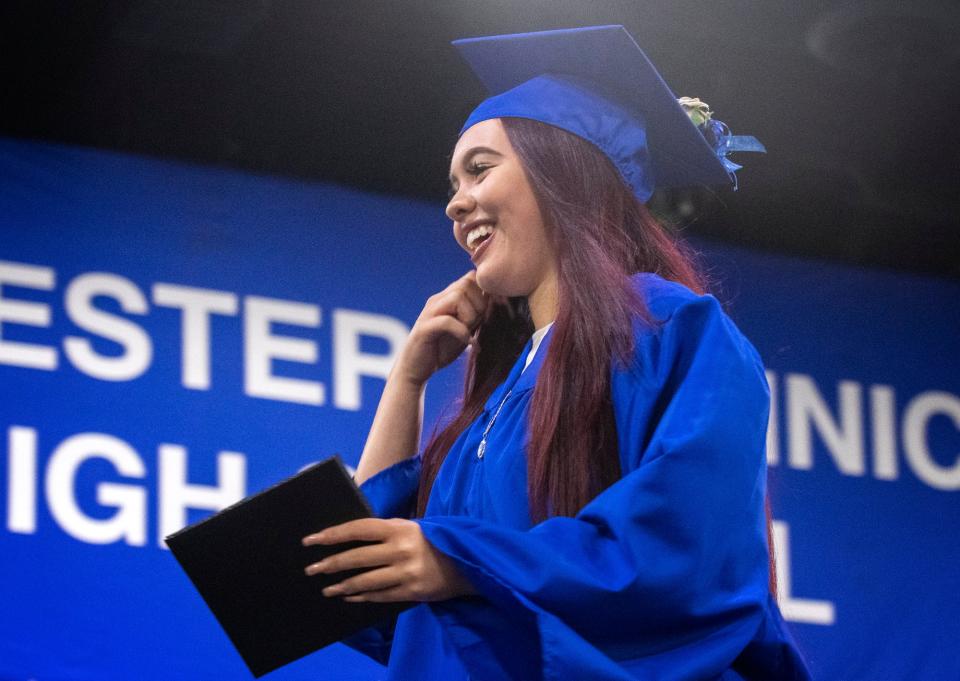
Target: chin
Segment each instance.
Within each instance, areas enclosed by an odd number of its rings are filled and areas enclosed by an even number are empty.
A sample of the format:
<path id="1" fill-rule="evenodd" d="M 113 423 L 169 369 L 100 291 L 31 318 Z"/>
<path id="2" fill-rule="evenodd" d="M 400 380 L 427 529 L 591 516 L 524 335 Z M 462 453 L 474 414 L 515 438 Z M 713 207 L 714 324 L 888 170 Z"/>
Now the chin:
<path id="1" fill-rule="evenodd" d="M 495 271 L 484 267 L 483 264 L 477 269 L 477 284 L 486 294 L 508 298 L 528 295 L 528 291 L 514 283 L 512 286 L 510 281 Z"/>
<path id="2" fill-rule="evenodd" d="M 478 285 L 485 293 L 493 295 L 505 295 L 502 291 L 502 283 L 500 277 L 497 276 L 495 272 L 491 272 L 490 268 L 481 264 L 477 269 L 476 281 Z"/>

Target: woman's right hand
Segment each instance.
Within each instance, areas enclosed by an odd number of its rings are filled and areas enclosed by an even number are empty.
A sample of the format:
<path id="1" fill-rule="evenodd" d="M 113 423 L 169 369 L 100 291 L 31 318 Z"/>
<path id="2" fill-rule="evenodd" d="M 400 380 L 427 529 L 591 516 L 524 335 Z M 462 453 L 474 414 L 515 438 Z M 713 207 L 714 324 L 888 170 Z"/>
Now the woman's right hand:
<path id="1" fill-rule="evenodd" d="M 437 371 L 454 361 L 472 341 L 473 334 L 483 319 L 491 298 L 481 290 L 477 283 L 474 269 L 450 284 L 446 289 L 429 298 L 413 327 L 394 369 L 396 376 L 415 386 L 422 386 Z"/>

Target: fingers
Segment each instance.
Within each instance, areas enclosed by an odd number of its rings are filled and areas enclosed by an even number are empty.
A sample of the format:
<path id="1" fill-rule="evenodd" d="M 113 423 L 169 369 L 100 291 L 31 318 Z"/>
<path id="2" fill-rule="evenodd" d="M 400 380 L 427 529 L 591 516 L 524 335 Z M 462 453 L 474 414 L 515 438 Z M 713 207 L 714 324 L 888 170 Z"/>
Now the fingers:
<path id="1" fill-rule="evenodd" d="M 396 586 L 380 590 L 350 595 L 343 598 L 344 601 L 353 603 L 366 602 L 399 602 L 415 600 L 403 585 Z"/>
<path id="2" fill-rule="evenodd" d="M 323 589 L 323 595 L 329 597 L 348 596 L 391 588 L 401 584 L 402 578 L 400 571 L 396 567 L 390 566 L 365 572 Z"/>
<path id="3" fill-rule="evenodd" d="M 455 317 L 469 327 L 473 331 L 482 319 L 489 303 L 489 297 L 484 294 L 477 284 L 475 277 L 475 271 L 471 271 L 448 286 L 445 290 L 433 297 L 432 302 L 434 315 L 449 315 Z"/>
<path id="4" fill-rule="evenodd" d="M 341 597 L 350 602 L 430 601 L 451 598 L 457 595 L 473 593 L 472 587 L 461 584 L 465 580 L 425 539 L 417 522 L 400 519 L 364 519 L 343 524 L 305 538 L 304 543 L 325 543 L 329 541 L 382 538 L 382 543 L 355 548 L 326 558 L 307 567 L 305 571 L 308 576 L 324 573 L 333 573 L 351 569 L 366 570 L 324 588 L 322 592 L 325 597 Z"/>
<path id="5" fill-rule="evenodd" d="M 303 546 L 318 545 L 326 545 L 342 543 L 350 541 L 383 541 L 391 532 L 393 521 L 374 518 L 363 518 L 328 528 L 318 533 L 312 534 L 303 538 L 302 542 Z"/>
<path id="6" fill-rule="evenodd" d="M 446 335 L 452 336 L 464 346 L 468 345 L 471 341 L 473 334 L 473 330 L 466 324 L 454 317 L 448 316 L 437 317 L 425 323 L 424 328 L 424 332 L 429 335 L 437 338 Z"/>
<path id="7" fill-rule="evenodd" d="M 306 567 L 304 571 L 309 576 L 320 574 L 341 572 L 346 570 L 381 566 L 389 564 L 396 553 L 394 549 L 383 544 L 374 544 L 344 551 L 333 555 Z"/>
<path id="8" fill-rule="evenodd" d="M 455 318 L 463 323 L 470 332 L 472 334 L 482 319 L 482 315 L 464 295 L 456 301 L 456 307 Z"/>
<path id="9" fill-rule="evenodd" d="M 458 280 L 461 285 L 465 296 L 467 296 L 475 309 L 481 316 L 489 304 L 489 296 L 483 292 L 476 281 L 476 271 L 472 270 Z"/>
<path id="10" fill-rule="evenodd" d="M 432 308 L 428 312 L 428 318 L 436 319 L 441 317 L 448 316 L 458 320 L 472 330 L 481 321 L 483 314 L 483 308 L 476 307 L 473 301 L 462 290 L 456 289 L 442 292 L 437 298 L 432 301 Z"/>

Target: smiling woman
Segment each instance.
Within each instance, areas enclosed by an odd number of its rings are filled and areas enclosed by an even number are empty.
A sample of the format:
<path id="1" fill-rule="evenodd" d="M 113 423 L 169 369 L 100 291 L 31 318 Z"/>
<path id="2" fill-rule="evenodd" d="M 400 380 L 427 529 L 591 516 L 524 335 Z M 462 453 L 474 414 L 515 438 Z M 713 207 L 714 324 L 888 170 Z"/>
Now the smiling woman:
<path id="1" fill-rule="evenodd" d="M 455 236 L 476 267 L 427 301 L 388 379 L 355 477 L 381 517 L 340 525 L 304 539 L 305 543 L 373 542 L 306 567 L 308 575 L 362 569 L 323 593 L 355 602 L 418 601 L 393 622 L 345 641 L 387 664 L 390 679 L 805 679 L 809 676 L 789 637 L 773 596 L 765 505 L 765 433 L 770 399 L 758 355 L 704 288 L 683 249 L 656 223 L 644 205 L 655 187 L 729 183 L 737 166 L 726 158 L 728 150 L 759 145 L 747 138 L 735 138 L 700 105 L 696 127 L 621 26 L 461 40 L 457 46 L 494 94 L 475 109 L 462 130 L 450 165 L 453 194 L 447 208 Z M 422 398 L 427 379 L 470 347 L 463 402 L 457 415 L 433 436 L 418 457 Z"/>
<path id="2" fill-rule="evenodd" d="M 506 298 L 522 297 L 527 299 L 533 323 L 539 329 L 555 316 L 557 282 L 556 255 L 545 229 L 538 204 L 519 157 L 512 146 L 500 119 L 488 119 L 473 126 L 462 135 L 455 148 L 452 161 L 451 180 L 455 192 L 445 211 L 453 222 L 454 237 L 469 254 L 476 269 L 477 284 L 486 293 Z"/>

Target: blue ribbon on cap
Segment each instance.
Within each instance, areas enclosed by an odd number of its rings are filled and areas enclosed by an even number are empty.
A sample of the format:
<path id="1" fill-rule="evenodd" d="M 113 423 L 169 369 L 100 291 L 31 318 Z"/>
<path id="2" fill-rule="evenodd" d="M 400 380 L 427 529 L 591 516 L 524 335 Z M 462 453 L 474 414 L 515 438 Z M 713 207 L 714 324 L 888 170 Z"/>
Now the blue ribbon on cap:
<path id="1" fill-rule="evenodd" d="M 727 171 L 733 185 L 733 191 L 737 190 L 738 185 L 735 172 L 744 167 L 732 161 L 727 155 L 733 152 L 743 152 L 766 153 L 766 148 L 756 137 L 748 135 L 733 135 L 725 123 L 711 118 L 699 127 L 707 140 L 711 145 L 724 167 Z"/>

